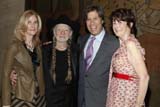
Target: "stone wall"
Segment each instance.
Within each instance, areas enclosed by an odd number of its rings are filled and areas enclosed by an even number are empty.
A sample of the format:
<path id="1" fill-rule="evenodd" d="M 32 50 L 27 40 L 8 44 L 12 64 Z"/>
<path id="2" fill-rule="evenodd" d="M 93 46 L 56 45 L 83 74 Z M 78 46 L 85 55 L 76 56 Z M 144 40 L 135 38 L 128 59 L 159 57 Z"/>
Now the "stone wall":
<path id="1" fill-rule="evenodd" d="M 95 3 L 102 5 L 105 9 L 106 22 L 108 25 L 108 17 L 113 10 L 117 8 L 128 8 L 133 10 L 134 11 L 137 18 L 137 22 L 139 33 L 139 35 L 143 34 L 145 32 L 149 32 L 155 34 L 160 34 L 160 0 L 92 0 L 92 2 Z M 90 4 L 91 0 L 85 0 L 89 2 L 87 3 Z"/>
<path id="2" fill-rule="evenodd" d="M 13 31 L 18 18 L 20 15 L 24 10 L 24 5 L 25 1 L 23 0 L 0 0 L 0 14 L 1 18 L 0 23 L 1 27 L 0 25 L 0 97 L 1 95 L 1 83 L 2 85 L 1 81 L 3 78 L 1 76 L 3 60 L 4 56 L 4 52 L 11 39 L 13 35 Z M 1 99 L 0 101 L 1 103 Z"/>
<path id="3" fill-rule="evenodd" d="M 139 40 L 141 44 L 145 49 L 146 53 L 146 62 L 148 70 L 150 76 L 149 89 L 147 94 L 146 101 L 148 106 L 146 107 L 159 107 L 160 103 L 160 97 L 159 99 L 160 95 L 159 91 L 160 89 L 160 85 L 158 85 L 160 82 L 160 53 L 159 55 L 160 51 L 160 45 L 159 47 L 160 40 L 160 36 L 159 34 L 155 34 L 151 33 L 147 32 L 149 33 L 145 33 L 137 38 L 139 39 Z"/>

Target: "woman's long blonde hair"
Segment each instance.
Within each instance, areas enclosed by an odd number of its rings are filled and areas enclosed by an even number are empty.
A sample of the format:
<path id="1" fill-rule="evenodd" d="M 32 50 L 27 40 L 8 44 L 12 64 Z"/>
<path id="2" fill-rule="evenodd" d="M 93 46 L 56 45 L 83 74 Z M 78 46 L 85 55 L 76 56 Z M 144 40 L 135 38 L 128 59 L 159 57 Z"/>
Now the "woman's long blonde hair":
<path id="1" fill-rule="evenodd" d="M 40 41 L 39 37 L 42 27 L 42 22 L 40 17 L 38 13 L 33 10 L 28 10 L 24 12 L 21 16 L 17 24 L 14 32 L 17 39 L 18 39 L 23 42 L 24 40 L 25 42 L 25 33 L 27 30 L 27 26 L 25 22 L 28 20 L 30 20 L 28 19 L 32 16 L 35 16 L 37 18 L 38 24 L 38 30 L 36 34 L 34 35 L 33 39 L 33 43 L 35 46 L 39 45 Z"/>

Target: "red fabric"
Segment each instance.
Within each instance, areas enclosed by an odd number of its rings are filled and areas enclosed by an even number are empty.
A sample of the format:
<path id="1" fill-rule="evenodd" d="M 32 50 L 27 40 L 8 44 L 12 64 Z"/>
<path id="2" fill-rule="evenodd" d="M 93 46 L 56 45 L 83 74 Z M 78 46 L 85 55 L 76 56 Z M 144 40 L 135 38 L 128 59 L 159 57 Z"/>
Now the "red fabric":
<path id="1" fill-rule="evenodd" d="M 136 78 L 133 76 L 128 75 L 124 74 L 118 73 L 113 73 L 113 77 L 121 79 L 128 80 L 132 81 L 132 78 Z"/>

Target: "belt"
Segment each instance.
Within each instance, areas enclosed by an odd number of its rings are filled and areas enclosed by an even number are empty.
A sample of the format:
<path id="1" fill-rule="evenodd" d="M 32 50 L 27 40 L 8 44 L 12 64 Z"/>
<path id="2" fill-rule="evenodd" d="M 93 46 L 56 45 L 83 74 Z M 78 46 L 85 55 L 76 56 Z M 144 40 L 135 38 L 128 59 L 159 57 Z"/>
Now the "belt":
<path id="1" fill-rule="evenodd" d="M 132 79 L 136 77 L 128 75 L 127 74 L 117 73 L 114 72 L 113 75 L 113 77 L 121 79 L 133 81 Z"/>

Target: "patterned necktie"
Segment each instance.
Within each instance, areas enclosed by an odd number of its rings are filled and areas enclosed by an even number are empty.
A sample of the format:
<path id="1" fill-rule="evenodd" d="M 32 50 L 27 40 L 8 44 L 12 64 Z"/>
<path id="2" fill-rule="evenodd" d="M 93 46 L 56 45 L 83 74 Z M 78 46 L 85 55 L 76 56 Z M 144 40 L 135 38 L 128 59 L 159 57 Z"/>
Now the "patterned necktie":
<path id="1" fill-rule="evenodd" d="M 86 56 L 85 60 L 86 64 L 86 72 L 90 66 L 91 60 L 92 60 L 93 50 L 93 43 L 95 39 L 95 37 L 91 37 L 89 42 L 88 45 L 86 52 Z"/>

